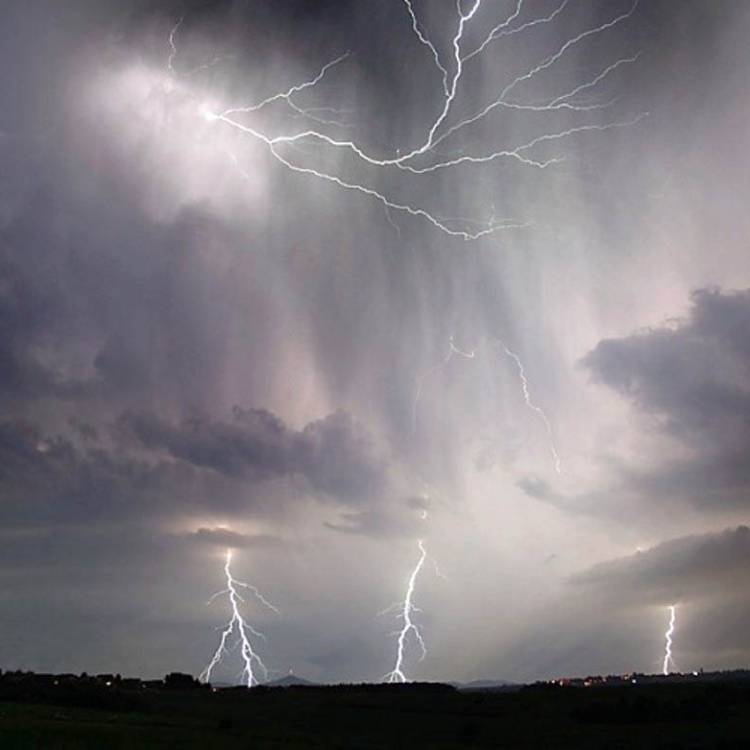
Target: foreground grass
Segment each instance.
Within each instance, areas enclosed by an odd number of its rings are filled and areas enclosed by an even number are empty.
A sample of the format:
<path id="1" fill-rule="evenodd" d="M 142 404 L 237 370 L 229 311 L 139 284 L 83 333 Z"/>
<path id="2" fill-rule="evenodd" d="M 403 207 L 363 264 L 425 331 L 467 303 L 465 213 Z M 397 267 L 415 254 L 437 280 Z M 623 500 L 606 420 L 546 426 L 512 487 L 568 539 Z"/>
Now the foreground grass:
<path id="1" fill-rule="evenodd" d="M 672 750 L 702 748 L 721 750 L 750 750 L 750 686 L 652 686 L 647 688 L 527 690 L 512 694 L 354 688 L 329 688 L 252 691 L 153 693 L 127 703 L 125 710 L 94 709 L 79 705 L 47 705 L 24 702 L 0 702 L 0 749 L 11 750 L 33 748 L 87 749 L 216 748 L 317 748 L 336 749 L 403 748 L 508 748 L 649 749 Z"/>

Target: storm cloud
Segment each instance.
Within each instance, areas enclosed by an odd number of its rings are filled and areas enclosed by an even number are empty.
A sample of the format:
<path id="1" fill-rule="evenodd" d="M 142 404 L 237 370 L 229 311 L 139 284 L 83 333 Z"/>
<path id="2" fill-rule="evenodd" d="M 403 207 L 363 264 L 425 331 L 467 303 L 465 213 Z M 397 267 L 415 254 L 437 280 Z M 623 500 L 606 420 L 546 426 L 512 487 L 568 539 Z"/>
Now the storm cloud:
<path id="1" fill-rule="evenodd" d="M 717 290 L 696 290 L 691 296 L 691 308 L 686 318 L 672 320 L 669 325 L 641 332 L 627 338 L 603 340 L 581 361 L 592 373 L 595 380 L 616 390 L 659 421 L 658 426 L 679 438 L 700 445 L 737 440 L 741 443 L 750 431 L 750 344 L 747 333 L 750 328 L 750 290 L 725 293 Z"/>
<path id="2" fill-rule="evenodd" d="M 612 388 L 636 406 L 651 426 L 685 447 L 685 455 L 668 457 L 656 471 L 640 472 L 632 468 L 623 471 L 625 482 L 644 494 L 680 498 L 708 510 L 716 506 L 744 506 L 750 497 L 750 470 L 747 459 L 750 448 L 750 350 L 747 333 L 750 328 L 750 291 L 725 292 L 714 289 L 693 291 L 688 314 L 661 327 L 646 330 L 625 338 L 604 340 L 581 361 L 597 382 Z"/>
<path id="3" fill-rule="evenodd" d="M 745 593 L 747 572 L 750 566 L 750 530 L 746 525 L 716 533 L 691 536 L 666 541 L 628 557 L 602 563 L 573 577 L 571 582 L 576 586 L 597 590 L 600 595 L 609 596 L 616 600 L 642 603 L 650 599 L 659 602 L 684 602 L 707 597 L 715 597 L 718 592 L 727 597 L 739 593 Z"/>
<path id="4" fill-rule="evenodd" d="M 247 477 L 259 479 L 294 476 L 304 477 L 314 490 L 345 505 L 376 499 L 377 494 L 387 490 L 387 464 L 377 453 L 371 439 L 346 413 L 338 412 L 311 423 L 298 432 L 291 430 L 278 418 L 264 410 L 235 408 L 232 422 L 210 422 L 194 419 L 177 426 L 168 425 L 146 415 L 125 415 L 120 422 L 148 449 L 165 451 L 170 455 L 196 467 L 205 468 L 234 478 Z"/>

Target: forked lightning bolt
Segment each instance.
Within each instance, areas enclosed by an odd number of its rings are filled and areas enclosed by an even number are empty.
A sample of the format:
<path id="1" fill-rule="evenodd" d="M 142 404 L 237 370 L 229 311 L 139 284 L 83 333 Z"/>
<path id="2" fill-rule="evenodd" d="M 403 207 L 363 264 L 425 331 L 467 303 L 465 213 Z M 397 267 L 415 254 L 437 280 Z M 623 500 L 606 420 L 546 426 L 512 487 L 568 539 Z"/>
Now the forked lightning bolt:
<path id="1" fill-rule="evenodd" d="M 672 651 L 673 641 L 672 637 L 675 631 L 676 615 L 676 605 L 669 605 L 668 610 L 670 614 L 668 628 L 665 634 L 665 650 L 662 671 L 664 676 L 668 675 L 674 666 Z"/>
<path id="2" fill-rule="evenodd" d="M 304 116 L 319 126 L 342 126 L 338 121 L 322 119 L 317 113 L 336 110 L 330 107 L 303 107 L 294 100 L 295 95 L 312 90 L 331 70 L 349 57 L 349 52 L 335 57 L 307 80 L 250 104 L 220 108 L 202 105 L 198 108 L 206 120 L 240 132 L 262 144 L 274 160 L 290 171 L 328 182 L 344 190 L 360 193 L 382 203 L 391 222 L 390 211 L 423 219 L 444 234 L 465 240 L 474 240 L 502 230 L 523 228 L 529 225 L 520 220 L 478 222 L 466 219 L 459 224 L 411 201 L 394 197 L 375 186 L 380 171 L 395 169 L 419 175 L 467 164 L 486 164 L 507 158 L 529 168 L 544 169 L 562 161 L 562 157 L 536 158 L 531 153 L 535 147 L 563 140 L 573 135 L 634 125 L 649 113 L 643 112 L 630 119 L 578 124 L 559 130 L 553 130 L 512 146 L 489 152 L 470 153 L 448 160 L 439 160 L 434 148 L 454 134 L 487 117 L 499 108 L 537 112 L 566 111 L 583 114 L 611 107 L 614 101 L 577 103 L 575 98 L 584 92 L 589 93 L 614 71 L 637 60 L 639 55 L 620 58 L 609 63 L 589 78 L 541 103 L 520 101 L 515 95 L 518 89 L 560 61 L 572 48 L 625 22 L 636 10 L 637 2 L 628 10 L 599 25 L 584 30 L 565 40 L 553 53 L 533 64 L 515 77 L 486 105 L 470 115 L 455 115 L 466 65 L 486 52 L 494 41 L 552 22 L 566 10 L 570 0 L 565 0 L 546 16 L 525 20 L 520 18 L 525 9 L 524 0 L 518 0 L 504 19 L 493 25 L 480 44 L 470 51 L 466 51 L 467 30 L 475 22 L 483 0 L 456 0 L 456 25 L 449 37 L 451 53 L 444 59 L 421 25 L 411 0 L 402 0 L 416 40 L 428 51 L 440 79 L 438 112 L 428 121 L 420 145 L 409 148 L 395 148 L 393 156 L 375 156 L 353 139 L 341 139 L 321 129 L 311 128 L 284 134 L 269 132 L 258 120 L 262 111 L 275 102 L 284 102 L 291 110 L 292 119 Z M 358 177 L 344 177 L 327 168 L 300 164 L 294 157 L 292 149 L 305 143 L 341 151 L 367 171 Z M 168 65 L 169 73 L 175 74 L 176 40 L 182 18 L 170 32 Z"/>
<path id="3" fill-rule="evenodd" d="M 396 659 L 393 670 L 385 675 L 384 679 L 390 683 L 404 683 L 408 681 L 404 671 L 405 652 L 410 640 L 416 641 L 421 650 L 421 659 L 425 657 L 427 652 L 425 643 L 420 630 L 413 619 L 414 613 L 418 611 L 413 602 L 415 588 L 417 580 L 427 558 L 427 553 L 423 541 L 419 539 L 418 546 L 420 557 L 408 580 L 405 599 L 398 605 L 400 618 L 403 625 L 398 633 Z"/>
<path id="4" fill-rule="evenodd" d="M 213 671 L 223 658 L 235 648 L 239 647 L 243 665 L 241 677 L 246 687 L 252 687 L 260 682 L 257 675 L 267 678 L 268 670 L 253 646 L 252 637 L 265 640 L 265 636 L 248 624 L 240 610 L 244 599 L 238 592 L 238 587 L 249 590 L 260 603 L 277 614 L 279 610 L 265 598 L 254 586 L 233 578 L 230 567 L 232 558 L 231 550 L 227 550 L 224 568 L 226 580 L 226 588 L 210 597 L 209 604 L 222 595 L 227 594 L 231 605 L 232 617 L 223 630 L 219 644 L 211 660 L 201 674 L 200 679 L 205 682 L 209 682 Z M 234 633 L 238 640 L 233 644 L 228 643 Z"/>

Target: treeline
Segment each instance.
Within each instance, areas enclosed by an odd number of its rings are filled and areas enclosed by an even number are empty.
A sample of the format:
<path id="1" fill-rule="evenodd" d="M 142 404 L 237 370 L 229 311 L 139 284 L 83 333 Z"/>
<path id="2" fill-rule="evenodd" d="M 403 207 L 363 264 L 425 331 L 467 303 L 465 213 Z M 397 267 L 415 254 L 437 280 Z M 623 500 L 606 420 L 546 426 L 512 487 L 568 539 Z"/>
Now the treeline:
<path id="1" fill-rule="evenodd" d="M 120 711 L 148 710 L 155 693 L 210 691 L 210 686 L 201 683 L 190 675 L 176 672 L 168 674 L 162 680 L 143 680 L 136 678 L 124 678 L 118 674 L 79 675 L 71 674 L 42 674 L 20 671 L 0 671 L 0 701 L 53 704 L 63 706 L 79 706 Z"/>

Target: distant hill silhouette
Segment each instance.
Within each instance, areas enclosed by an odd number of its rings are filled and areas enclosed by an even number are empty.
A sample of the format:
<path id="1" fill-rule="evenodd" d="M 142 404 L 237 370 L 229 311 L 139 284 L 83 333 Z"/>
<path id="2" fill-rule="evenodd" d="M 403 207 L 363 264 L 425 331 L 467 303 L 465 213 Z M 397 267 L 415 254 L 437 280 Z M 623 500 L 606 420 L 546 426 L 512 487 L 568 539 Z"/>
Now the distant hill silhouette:
<path id="1" fill-rule="evenodd" d="M 451 683 L 459 690 L 504 690 L 520 688 L 521 686 L 505 680 L 478 679 L 465 683 Z"/>
<path id="2" fill-rule="evenodd" d="M 315 686 L 316 683 L 297 676 L 291 673 L 283 677 L 263 684 L 267 687 L 286 687 L 309 686 Z"/>

